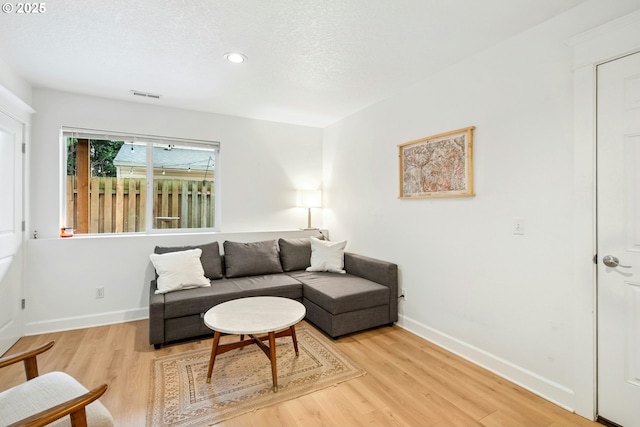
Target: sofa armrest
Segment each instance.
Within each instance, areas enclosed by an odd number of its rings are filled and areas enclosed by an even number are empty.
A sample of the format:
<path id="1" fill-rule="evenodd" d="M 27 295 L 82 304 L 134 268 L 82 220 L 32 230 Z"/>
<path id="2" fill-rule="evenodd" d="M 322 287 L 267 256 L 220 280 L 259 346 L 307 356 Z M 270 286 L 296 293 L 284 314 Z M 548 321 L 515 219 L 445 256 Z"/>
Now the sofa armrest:
<path id="1" fill-rule="evenodd" d="M 390 291 L 389 293 L 390 321 L 395 323 L 398 319 L 398 268 L 397 264 L 351 253 L 345 252 L 344 257 L 344 267 L 347 273 L 364 278 L 388 287 Z"/>
<path id="2" fill-rule="evenodd" d="M 164 294 L 155 294 L 155 290 L 157 289 L 156 280 L 152 280 L 150 283 L 149 298 L 149 342 L 158 348 L 160 344 L 164 344 L 164 309 L 165 299 Z"/>

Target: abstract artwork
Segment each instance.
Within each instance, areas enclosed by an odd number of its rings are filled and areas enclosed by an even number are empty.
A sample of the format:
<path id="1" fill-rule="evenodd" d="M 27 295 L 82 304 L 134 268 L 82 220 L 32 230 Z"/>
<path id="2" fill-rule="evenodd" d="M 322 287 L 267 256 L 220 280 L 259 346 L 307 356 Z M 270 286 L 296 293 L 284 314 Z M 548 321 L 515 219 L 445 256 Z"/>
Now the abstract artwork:
<path id="1" fill-rule="evenodd" d="M 400 198 L 470 197 L 475 195 L 473 191 L 473 131 L 476 127 L 468 127 L 463 129 L 448 132 L 412 141 L 399 145 L 400 187 Z"/>

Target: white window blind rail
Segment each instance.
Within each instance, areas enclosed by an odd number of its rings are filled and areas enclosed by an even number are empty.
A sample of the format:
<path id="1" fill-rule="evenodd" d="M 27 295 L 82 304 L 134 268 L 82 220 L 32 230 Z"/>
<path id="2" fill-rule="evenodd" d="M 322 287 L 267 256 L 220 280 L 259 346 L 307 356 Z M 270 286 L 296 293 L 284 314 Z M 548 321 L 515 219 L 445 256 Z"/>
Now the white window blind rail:
<path id="1" fill-rule="evenodd" d="M 64 138 L 92 139 L 95 140 L 115 140 L 129 142 L 133 142 L 161 144 L 177 144 L 198 147 L 218 149 L 221 144 L 217 141 L 213 141 L 159 136 L 131 133 L 70 127 L 62 127 L 61 131 Z"/>

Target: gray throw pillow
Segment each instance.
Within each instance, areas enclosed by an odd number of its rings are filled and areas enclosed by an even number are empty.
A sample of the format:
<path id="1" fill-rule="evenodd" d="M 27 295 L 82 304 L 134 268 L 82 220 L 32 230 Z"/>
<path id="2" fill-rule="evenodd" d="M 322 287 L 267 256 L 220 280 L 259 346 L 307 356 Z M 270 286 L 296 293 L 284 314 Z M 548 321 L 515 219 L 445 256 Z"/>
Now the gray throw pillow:
<path id="1" fill-rule="evenodd" d="M 156 246 L 154 253 L 159 254 L 196 249 L 198 248 L 202 250 L 201 259 L 201 263 L 203 267 L 205 277 L 211 280 L 221 279 L 223 276 L 222 256 L 220 254 L 218 241 L 201 245 L 187 246 L 178 246 L 168 247 Z"/>
<path id="2" fill-rule="evenodd" d="M 311 247 L 310 238 L 289 239 L 279 238 L 278 243 L 280 250 L 280 260 L 284 271 L 287 272 L 299 270 L 304 270 L 308 267 L 310 267 Z M 319 235 L 317 239 L 323 239 L 323 236 Z"/>
<path id="3" fill-rule="evenodd" d="M 223 244 L 226 273 L 227 278 L 278 273 L 283 273 L 277 249 L 277 244 L 275 240 L 245 243 L 225 241 Z"/>

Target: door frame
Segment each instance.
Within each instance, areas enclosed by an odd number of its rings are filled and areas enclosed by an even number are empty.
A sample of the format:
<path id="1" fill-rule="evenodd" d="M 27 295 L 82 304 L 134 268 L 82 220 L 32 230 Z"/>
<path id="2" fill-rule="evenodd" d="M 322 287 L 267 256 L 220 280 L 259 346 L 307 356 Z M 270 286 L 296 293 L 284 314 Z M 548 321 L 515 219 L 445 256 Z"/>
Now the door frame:
<path id="1" fill-rule="evenodd" d="M 31 135 L 31 120 L 35 110 L 0 82 L 0 113 L 15 121 L 22 129 L 22 144 L 25 144 L 26 149 L 21 157 L 22 165 L 21 169 L 22 171 L 21 183 L 22 189 L 22 220 L 25 221 L 25 231 L 21 236 L 21 243 L 18 250 L 21 253 L 15 258 L 20 260 L 21 264 L 19 267 L 21 269 L 20 278 L 21 278 L 20 289 L 23 299 L 25 294 L 26 274 L 26 244 L 28 237 L 26 230 L 28 230 L 26 221 L 28 217 L 28 208 L 29 204 L 28 197 L 28 152 Z M 23 324 L 23 334 L 26 321 L 24 314 L 20 317 Z"/>
<path id="2" fill-rule="evenodd" d="M 9 140 L 12 146 L 12 155 L 9 161 L 13 164 L 11 168 L 14 185 L 19 194 L 19 200 L 13 200 L 11 207 L 13 208 L 11 226 L 12 234 L 11 238 L 3 238 L 3 244 L 9 246 L 9 248 L 3 246 L 2 260 L 6 262 L 6 272 L 8 277 L 0 277 L 4 290 L 8 292 L 11 297 L 3 305 L 9 304 L 10 320 L 7 324 L 3 325 L 0 340 L 0 355 L 9 349 L 24 334 L 25 326 L 24 314 L 20 309 L 20 299 L 24 298 L 24 281 L 26 249 L 26 239 L 24 231 L 20 231 L 21 224 L 24 220 L 24 198 L 25 194 L 24 177 L 24 169 L 25 163 L 23 147 L 26 142 L 25 135 L 25 124 L 0 110 L 0 117 L 2 132 L 9 136 Z"/>
<path id="3" fill-rule="evenodd" d="M 573 230 L 574 240 L 573 257 L 574 285 L 576 304 L 574 312 L 575 329 L 574 357 L 575 361 L 574 382 L 575 400 L 574 409 L 577 413 L 593 420 L 597 418 L 597 267 L 591 260 L 596 253 L 597 246 L 596 187 L 597 180 L 596 153 L 597 142 L 596 129 L 597 120 L 596 113 L 597 100 L 596 93 L 597 76 L 596 69 L 598 65 L 640 50 L 640 10 L 576 36 L 567 42 L 573 48 L 574 118 L 574 134 L 573 149 L 574 157 Z"/>

